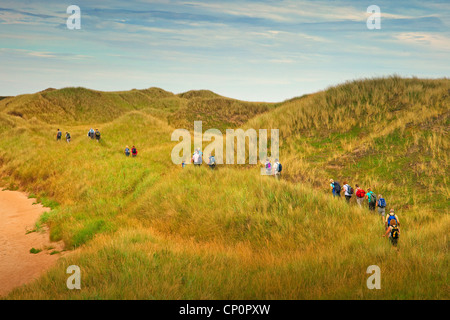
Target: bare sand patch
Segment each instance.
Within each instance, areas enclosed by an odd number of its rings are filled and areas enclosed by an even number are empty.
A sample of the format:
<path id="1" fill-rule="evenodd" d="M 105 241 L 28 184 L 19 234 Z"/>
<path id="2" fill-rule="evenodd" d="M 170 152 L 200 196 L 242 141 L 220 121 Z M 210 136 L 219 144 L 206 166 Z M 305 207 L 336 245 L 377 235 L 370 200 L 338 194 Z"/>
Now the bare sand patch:
<path id="1" fill-rule="evenodd" d="M 63 242 L 51 242 L 49 238 L 49 234 L 47 230 L 27 233 L 35 228 L 35 224 L 43 213 L 51 209 L 43 207 L 41 204 L 33 204 L 37 200 L 28 198 L 26 194 L 20 192 L 4 190 L 0 192 L 0 296 L 4 296 L 15 288 L 32 281 L 42 274 L 48 269 L 53 266 L 61 255 L 61 253 L 51 255 L 50 252 L 63 250 Z M 32 248 L 43 250 L 36 254 L 29 253 Z"/>

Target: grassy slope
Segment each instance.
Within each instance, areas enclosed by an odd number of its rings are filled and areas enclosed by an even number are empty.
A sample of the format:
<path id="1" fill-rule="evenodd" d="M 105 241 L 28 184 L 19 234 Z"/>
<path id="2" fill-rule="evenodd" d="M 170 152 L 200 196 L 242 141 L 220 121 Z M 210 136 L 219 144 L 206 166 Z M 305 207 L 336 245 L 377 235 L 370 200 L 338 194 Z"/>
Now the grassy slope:
<path id="1" fill-rule="evenodd" d="M 279 128 L 282 139 L 281 155 L 288 180 L 279 182 L 259 176 L 258 169 L 219 168 L 214 174 L 205 168 L 175 169 L 168 156 L 174 143 L 170 142 L 171 128 L 148 108 L 123 114 L 103 126 L 103 142 L 98 144 L 85 138 L 86 128 L 76 123 L 68 128 L 74 138 L 70 145 L 53 141 L 53 126 L 37 119 L 27 120 L 0 112 L 0 172 L 4 183 L 13 188 L 16 184 L 38 195 L 41 201 L 55 207 L 41 219 L 50 225 L 52 239 L 64 239 L 68 248 L 79 247 L 77 251 L 60 260 L 58 265 L 36 282 L 14 291 L 8 298 L 43 298 L 238 299 L 365 298 L 448 298 L 448 185 L 445 175 L 448 171 L 448 110 L 448 81 L 409 80 L 395 78 L 350 83 L 300 99 L 294 99 L 267 114 L 250 120 L 248 127 Z M 381 236 L 383 229 L 378 217 L 356 207 L 333 199 L 313 186 L 326 185 L 328 176 L 346 178 L 382 189 L 390 205 L 398 209 L 402 225 L 401 251 L 397 254 Z M 82 291 L 67 291 L 65 268 L 73 263 L 82 268 Z M 382 269 L 382 290 L 367 290 L 365 269 L 374 263 Z M 437 174 L 422 166 L 419 174 L 397 162 L 404 157 L 419 164 L 425 156 Z M 138 159 L 125 158 L 121 153 L 124 144 L 140 146 Z M 216 119 L 221 119 L 222 108 L 212 108 L 211 112 L 217 111 Z M 400 109 L 391 117 L 393 104 Z M 421 117 L 413 116 L 416 110 L 423 110 Z M 398 196 L 393 192 L 399 189 L 405 194 Z M 188 97 L 194 101 L 199 94 Z M 222 99 L 208 96 L 203 99 Z"/>

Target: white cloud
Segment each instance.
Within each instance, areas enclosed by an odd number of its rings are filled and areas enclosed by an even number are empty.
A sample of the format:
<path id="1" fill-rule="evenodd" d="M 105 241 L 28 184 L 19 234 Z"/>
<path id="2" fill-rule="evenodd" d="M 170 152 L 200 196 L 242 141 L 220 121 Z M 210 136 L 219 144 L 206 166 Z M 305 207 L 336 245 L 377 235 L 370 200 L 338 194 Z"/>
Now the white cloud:
<path id="1" fill-rule="evenodd" d="M 446 51 L 450 51 L 450 38 L 446 36 L 438 34 L 417 32 L 407 32 L 405 33 L 401 33 L 393 36 L 396 39 L 409 44 L 425 46 L 430 46 L 436 49 L 441 49 Z"/>

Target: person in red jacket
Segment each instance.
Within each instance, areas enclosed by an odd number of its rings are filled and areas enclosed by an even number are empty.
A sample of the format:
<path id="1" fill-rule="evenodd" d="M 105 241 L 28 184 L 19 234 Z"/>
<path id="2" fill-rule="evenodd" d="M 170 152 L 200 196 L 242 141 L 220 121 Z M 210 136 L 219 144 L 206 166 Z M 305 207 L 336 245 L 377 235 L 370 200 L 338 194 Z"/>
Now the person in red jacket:
<path id="1" fill-rule="evenodd" d="M 366 193 L 362 188 L 361 189 L 357 183 L 356 186 L 356 197 L 357 203 L 358 203 L 361 208 L 366 194 Z"/>
<path id="2" fill-rule="evenodd" d="M 138 152 L 137 151 L 136 147 L 134 145 L 132 148 L 132 157 L 136 157 Z"/>

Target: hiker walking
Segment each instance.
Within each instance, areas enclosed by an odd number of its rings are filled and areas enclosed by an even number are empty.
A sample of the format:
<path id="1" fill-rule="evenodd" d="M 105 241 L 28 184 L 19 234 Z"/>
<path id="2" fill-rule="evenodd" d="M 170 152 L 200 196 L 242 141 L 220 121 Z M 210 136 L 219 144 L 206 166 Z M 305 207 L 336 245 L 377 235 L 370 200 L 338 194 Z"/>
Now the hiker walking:
<path id="1" fill-rule="evenodd" d="M 391 208 L 389 213 L 386 217 L 385 226 L 386 230 L 390 225 L 391 221 L 394 220 L 396 221 L 397 225 L 401 225 L 400 224 L 398 217 L 395 213 L 394 209 L 392 208 Z"/>
<path id="2" fill-rule="evenodd" d="M 368 188 L 368 193 L 366 194 L 366 198 L 368 201 L 369 210 L 371 211 L 375 211 L 376 204 L 377 200 L 377 196 L 376 195 L 371 189 L 372 188 Z"/>
<path id="3" fill-rule="evenodd" d="M 200 160 L 200 156 L 198 150 L 195 150 L 195 151 L 193 155 L 192 160 L 194 164 L 195 168 L 196 167 L 201 165 Z"/>
<path id="4" fill-rule="evenodd" d="M 101 134 L 99 130 L 97 128 L 95 132 L 95 137 L 98 143 L 100 140 Z"/>
<path id="5" fill-rule="evenodd" d="M 266 170 L 266 175 L 271 175 L 272 173 L 272 166 L 270 161 L 269 158 L 266 158 L 265 166 Z"/>
<path id="6" fill-rule="evenodd" d="M 274 160 L 276 161 L 274 165 L 274 175 L 276 179 L 279 179 L 281 175 L 282 167 L 282 166 L 278 159 Z"/>
<path id="7" fill-rule="evenodd" d="M 389 239 L 391 243 L 394 247 L 397 247 L 400 231 L 398 222 L 394 219 L 392 219 L 389 224 L 389 226 L 383 236 L 384 237 L 389 234 Z"/>
<path id="8" fill-rule="evenodd" d="M 332 179 L 330 179 L 330 185 L 332 189 L 333 196 L 336 197 L 340 197 L 341 188 L 340 184 Z"/>
<path id="9" fill-rule="evenodd" d="M 130 153 L 130 150 L 128 146 L 126 146 L 125 151 L 124 151 L 126 156 L 129 157 Z"/>
<path id="10" fill-rule="evenodd" d="M 134 145 L 132 148 L 132 157 L 136 157 L 138 152 L 137 151 L 136 147 Z"/>
<path id="11" fill-rule="evenodd" d="M 353 188 L 345 181 L 344 180 L 344 185 L 343 187 L 345 192 L 344 195 L 347 202 L 348 203 L 349 203 L 351 198 L 353 194 Z"/>
<path id="12" fill-rule="evenodd" d="M 57 129 L 57 133 L 56 140 L 59 141 L 61 140 L 62 136 L 62 131 L 61 133 L 60 129 Z"/>
<path id="13" fill-rule="evenodd" d="M 211 154 L 210 153 L 209 160 L 208 164 L 211 170 L 214 170 L 216 166 L 216 164 L 215 157 Z"/>
<path id="14" fill-rule="evenodd" d="M 88 133 L 88 137 L 91 137 L 89 138 L 94 139 L 95 133 L 94 129 L 91 128 Z"/>
<path id="15" fill-rule="evenodd" d="M 71 137 L 69 132 L 66 132 L 66 137 L 65 135 L 66 139 L 66 142 L 69 143 L 70 143 Z"/>
<path id="16" fill-rule="evenodd" d="M 366 193 L 362 188 L 361 189 L 357 183 L 356 186 L 356 200 L 359 206 L 362 207 L 362 206 Z"/>
<path id="17" fill-rule="evenodd" d="M 385 220 L 385 214 L 386 202 L 382 195 L 381 194 L 378 196 L 378 200 L 376 205 L 378 208 L 378 213 L 380 214 L 383 224 Z"/>
<path id="18" fill-rule="evenodd" d="M 200 148 L 198 148 L 197 151 L 199 155 L 199 163 L 201 166 L 203 158 L 203 154 Z"/>

